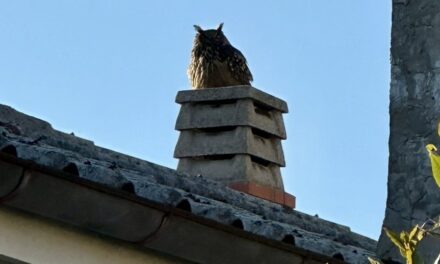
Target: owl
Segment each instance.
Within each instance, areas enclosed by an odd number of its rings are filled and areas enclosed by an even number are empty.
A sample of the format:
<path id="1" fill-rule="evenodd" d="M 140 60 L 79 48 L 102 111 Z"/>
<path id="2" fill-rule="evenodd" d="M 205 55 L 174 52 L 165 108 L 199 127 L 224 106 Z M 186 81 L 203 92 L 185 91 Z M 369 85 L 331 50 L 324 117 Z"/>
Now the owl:
<path id="1" fill-rule="evenodd" d="M 249 85 L 253 80 L 252 75 L 247 65 L 246 59 L 240 51 L 232 46 L 222 31 L 223 22 L 215 29 L 204 30 L 199 26 L 195 25 L 194 27 L 197 32 L 195 37 L 191 55 L 191 61 L 188 70 L 188 76 L 193 88 L 196 89 L 220 87 L 240 85 Z"/>

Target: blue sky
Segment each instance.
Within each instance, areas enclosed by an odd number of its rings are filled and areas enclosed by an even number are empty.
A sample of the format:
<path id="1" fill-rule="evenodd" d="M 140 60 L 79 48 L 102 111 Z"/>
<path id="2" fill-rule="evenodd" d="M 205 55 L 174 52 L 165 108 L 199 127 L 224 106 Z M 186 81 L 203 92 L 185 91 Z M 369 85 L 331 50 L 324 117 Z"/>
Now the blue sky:
<path id="1" fill-rule="evenodd" d="M 351 227 L 354 231 L 378 239 L 385 210 L 389 133 L 388 100 L 390 76 L 389 54 L 391 21 L 391 1 L 375 0 L 362 1 L 344 0 L 330 1 L 326 0 L 304 1 L 295 0 L 263 1 L 141 1 L 80 0 L 54 1 L 0 1 L 0 102 L 50 122 L 54 128 L 92 140 L 95 144 L 173 168 L 178 164 L 172 154 L 179 134 L 173 129 L 179 108 L 173 101 L 178 90 L 190 89 L 186 74 L 194 33 L 193 24 L 198 24 L 204 28 L 211 28 L 224 21 L 224 31 L 230 42 L 246 56 L 255 80 L 253 86 L 288 101 L 291 112 L 284 116 L 288 138 L 283 144 L 287 165 L 282 171 L 286 190 L 297 197 L 297 209 Z"/>

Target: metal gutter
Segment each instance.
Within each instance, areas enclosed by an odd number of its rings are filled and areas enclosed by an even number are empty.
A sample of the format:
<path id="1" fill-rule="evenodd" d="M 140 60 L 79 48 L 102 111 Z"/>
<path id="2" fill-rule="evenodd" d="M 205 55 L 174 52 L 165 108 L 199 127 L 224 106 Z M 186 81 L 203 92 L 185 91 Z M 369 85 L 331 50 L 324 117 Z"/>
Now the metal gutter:
<path id="1" fill-rule="evenodd" d="M 39 165 L 35 163 L 18 158 L 8 154 L 0 153 L 0 204 L 11 207 L 118 239 L 197 263 L 290 263 L 344 263 L 343 261 L 309 251 L 278 241 L 255 235 L 232 226 L 223 225 L 211 220 L 199 217 L 189 212 L 150 201 L 127 192 L 113 189 L 98 183 L 83 179 L 68 173 Z"/>

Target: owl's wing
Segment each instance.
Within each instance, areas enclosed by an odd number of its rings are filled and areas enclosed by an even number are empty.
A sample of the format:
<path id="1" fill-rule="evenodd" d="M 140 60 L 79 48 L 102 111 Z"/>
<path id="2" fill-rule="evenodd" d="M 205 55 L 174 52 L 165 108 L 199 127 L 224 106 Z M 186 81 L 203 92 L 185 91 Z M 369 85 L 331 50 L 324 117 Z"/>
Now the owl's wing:
<path id="1" fill-rule="evenodd" d="M 253 77 L 247 65 L 247 62 L 243 54 L 237 49 L 230 45 L 229 45 L 225 47 L 224 46 L 225 61 L 226 61 L 231 72 L 234 78 L 241 83 L 249 85 L 253 81 Z"/>

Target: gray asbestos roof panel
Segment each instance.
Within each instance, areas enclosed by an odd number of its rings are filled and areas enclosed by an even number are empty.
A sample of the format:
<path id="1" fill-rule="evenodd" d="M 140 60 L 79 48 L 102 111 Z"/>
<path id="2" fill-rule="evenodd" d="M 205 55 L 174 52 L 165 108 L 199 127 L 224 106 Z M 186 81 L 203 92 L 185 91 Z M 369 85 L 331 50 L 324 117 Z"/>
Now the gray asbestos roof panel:
<path id="1" fill-rule="evenodd" d="M 279 241 L 288 235 L 294 237 L 296 246 L 308 250 L 330 256 L 337 254 L 342 254 L 348 263 L 367 263 L 366 256 L 374 255 L 376 241 L 352 232 L 348 227 L 328 221 L 293 210 L 287 209 L 279 205 L 224 187 L 217 183 L 203 178 L 181 174 L 171 169 L 146 161 L 96 146 L 90 141 L 52 129 L 49 123 L 21 113 L 5 105 L 0 105 L 0 149 L 15 150 L 19 158 L 30 160 L 38 164 L 59 170 L 75 168 L 74 172 L 80 177 L 117 189 L 125 189 L 130 186 L 136 196 L 168 206 L 175 206 L 183 201 L 189 202 L 192 214 L 213 220 L 221 224 L 229 225 L 238 219 L 242 222 L 245 231 Z"/>

